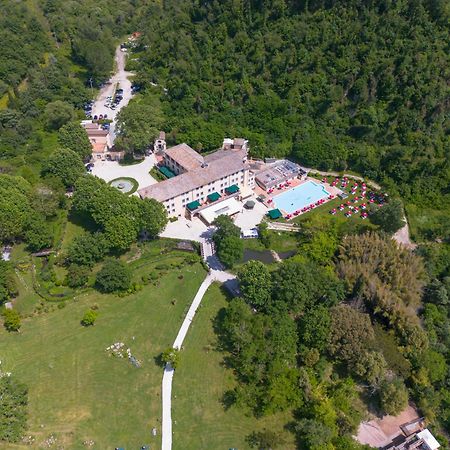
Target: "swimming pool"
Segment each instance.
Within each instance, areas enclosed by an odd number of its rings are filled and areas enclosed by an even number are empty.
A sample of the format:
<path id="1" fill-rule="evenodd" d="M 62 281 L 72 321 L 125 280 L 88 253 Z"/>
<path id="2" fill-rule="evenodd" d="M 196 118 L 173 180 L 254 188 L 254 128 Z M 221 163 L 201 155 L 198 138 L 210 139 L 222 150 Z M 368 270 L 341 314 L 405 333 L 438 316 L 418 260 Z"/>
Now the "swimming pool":
<path id="1" fill-rule="evenodd" d="M 288 213 L 292 213 L 303 208 L 304 207 L 316 202 L 321 199 L 327 198 L 330 194 L 323 186 L 312 181 L 307 181 L 307 182 L 274 197 L 273 198 L 273 202 L 275 203 L 276 207 Z"/>

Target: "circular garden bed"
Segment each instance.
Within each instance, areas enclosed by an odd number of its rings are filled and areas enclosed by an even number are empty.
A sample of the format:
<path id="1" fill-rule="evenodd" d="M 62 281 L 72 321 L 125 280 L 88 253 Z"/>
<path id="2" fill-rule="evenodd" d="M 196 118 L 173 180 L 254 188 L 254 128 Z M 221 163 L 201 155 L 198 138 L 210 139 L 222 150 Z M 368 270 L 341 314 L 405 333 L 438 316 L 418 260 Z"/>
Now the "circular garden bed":
<path id="1" fill-rule="evenodd" d="M 125 194 L 130 195 L 134 193 L 138 188 L 138 182 L 133 178 L 125 177 L 121 177 L 110 181 L 108 184 L 116 188 L 121 192 Z"/>

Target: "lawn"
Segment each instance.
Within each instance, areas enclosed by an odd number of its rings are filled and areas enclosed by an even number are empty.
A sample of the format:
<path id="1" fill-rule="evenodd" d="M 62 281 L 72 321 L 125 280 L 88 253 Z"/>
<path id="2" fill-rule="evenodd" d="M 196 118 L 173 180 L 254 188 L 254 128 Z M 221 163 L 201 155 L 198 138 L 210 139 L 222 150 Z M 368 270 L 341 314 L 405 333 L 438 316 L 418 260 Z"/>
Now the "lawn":
<path id="1" fill-rule="evenodd" d="M 84 441 L 92 440 L 96 443 L 92 448 L 107 449 L 121 446 L 130 450 L 150 443 L 154 449 L 160 445 L 161 390 L 162 369 L 155 361 L 159 354 L 172 343 L 189 305 L 206 273 L 199 263 L 168 272 L 160 277 L 157 286 L 150 284 L 135 294 L 122 298 L 112 295 L 103 295 L 93 291 L 80 295 L 60 309 L 24 320 L 20 334 L 9 334 L 2 329 L 0 333 L 0 352 L 3 370 L 10 371 L 29 387 L 29 434 L 36 438 L 33 448 L 42 448 L 44 440 L 53 434 L 57 439 L 58 448 L 85 449 Z M 105 348 L 116 342 L 123 342 L 142 363 L 142 368 L 135 368 L 127 360 L 109 356 Z M 99 317 L 94 327 L 84 328 L 79 324 L 83 313 L 92 305 L 98 306 Z M 25 445 L 10 445 L 2 448 L 31 448 Z M 158 437 L 151 437 L 151 428 L 156 426 Z"/>
<path id="2" fill-rule="evenodd" d="M 223 366 L 224 354 L 215 350 L 217 340 L 213 327 L 213 323 L 220 310 L 226 306 L 227 300 L 217 285 L 212 285 L 207 292 L 186 337 L 183 350 L 180 355 L 180 366 L 175 370 L 173 389 L 173 450 L 225 449 L 234 448 L 241 450 L 250 448 L 245 438 L 251 433 L 265 428 L 283 433 L 285 444 L 276 448 L 295 449 L 294 436 L 284 430 L 284 425 L 293 419 L 290 413 L 280 414 L 261 419 L 257 419 L 234 406 L 225 411 L 221 401 L 224 392 L 235 387 L 233 372 Z"/>

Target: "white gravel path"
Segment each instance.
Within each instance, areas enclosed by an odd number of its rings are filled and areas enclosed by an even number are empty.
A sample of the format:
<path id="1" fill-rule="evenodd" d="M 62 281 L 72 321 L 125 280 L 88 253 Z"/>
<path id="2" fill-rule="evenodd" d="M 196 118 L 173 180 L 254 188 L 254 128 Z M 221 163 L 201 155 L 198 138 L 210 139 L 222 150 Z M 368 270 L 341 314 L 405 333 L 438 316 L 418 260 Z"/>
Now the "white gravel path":
<path id="1" fill-rule="evenodd" d="M 205 293 L 210 285 L 215 281 L 224 282 L 236 278 L 232 274 L 219 270 L 211 270 L 202 283 L 196 294 L 183 322 L 176 338 L 173 344 L 173 348 L 181 349 L 182 345 L 192 321 Z M 174 370 L 168 363 L 164 370 L 162 385 L 162 450 L 172 450 L 172 422 L 171 409 L 172 383 L 174 374 Z"/>

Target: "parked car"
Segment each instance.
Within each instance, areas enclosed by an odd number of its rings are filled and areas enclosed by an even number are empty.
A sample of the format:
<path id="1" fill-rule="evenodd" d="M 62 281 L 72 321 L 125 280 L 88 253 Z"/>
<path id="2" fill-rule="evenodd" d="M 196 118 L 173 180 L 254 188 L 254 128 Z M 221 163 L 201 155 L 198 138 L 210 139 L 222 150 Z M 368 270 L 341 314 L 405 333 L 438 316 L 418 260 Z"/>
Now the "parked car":
<path id="1" fill-rule="evenodd" d="M 98 120 L 98 116 L 96 115 L 94 115 L 93 119 L 96 120 Z"/>

